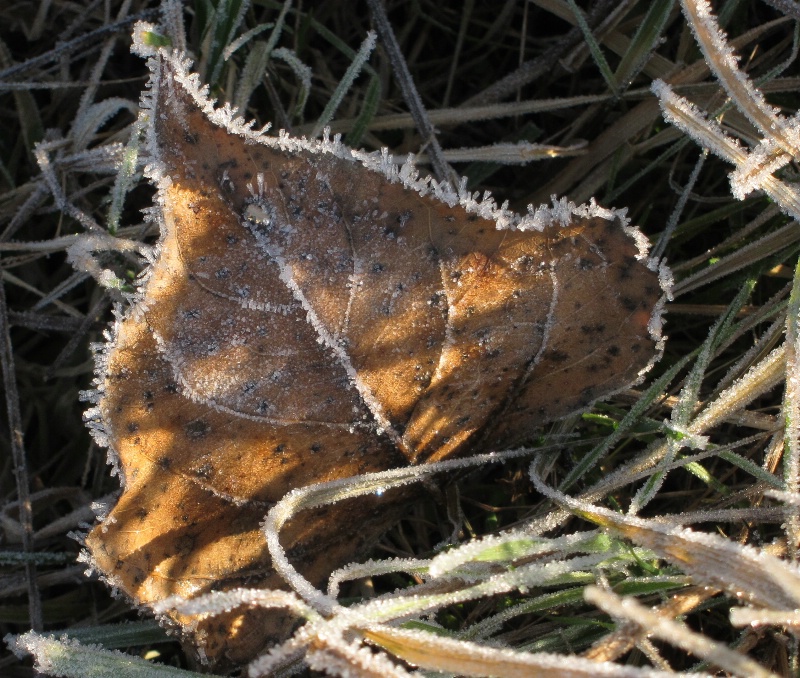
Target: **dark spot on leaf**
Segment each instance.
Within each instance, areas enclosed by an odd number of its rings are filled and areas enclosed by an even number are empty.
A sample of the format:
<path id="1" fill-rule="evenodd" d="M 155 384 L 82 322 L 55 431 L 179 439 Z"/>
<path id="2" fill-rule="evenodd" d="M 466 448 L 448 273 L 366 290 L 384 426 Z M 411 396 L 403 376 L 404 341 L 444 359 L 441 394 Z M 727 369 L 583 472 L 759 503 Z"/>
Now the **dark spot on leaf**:
<path id="1" fill-rule="evenodd" d="M 196 419 L 186 424 L 184 431 L 188 437 L 194 439 L 204 438 L 211 430 L 211 426 L 205 421 L 201 419 Z"/>

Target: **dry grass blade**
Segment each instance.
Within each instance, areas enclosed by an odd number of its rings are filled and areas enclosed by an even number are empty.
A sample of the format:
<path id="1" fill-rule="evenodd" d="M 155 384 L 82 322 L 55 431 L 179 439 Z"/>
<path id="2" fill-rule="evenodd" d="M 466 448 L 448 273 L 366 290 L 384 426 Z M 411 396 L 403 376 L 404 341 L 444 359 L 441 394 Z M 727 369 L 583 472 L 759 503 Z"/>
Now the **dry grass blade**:
<path id="1" fill-rule="evenodd" d="M 758 663 L 715 642 L 700 634 L 696 634 L 680 624 L 648 610 L 631 598 L 622 599 L 597 587 L 587 587 L 585 593 L 587 601 L 593 603 L 617 619 L 634 623 L 647 629 L 648 635 L 677 645 L 712 664 L 743 678 L 777 678 L 776 674 L 764 669 Z"/>
<path id="2" fill-rule="evenodd" d="M 501 675 L 505 678 L 527 678 L 534 675 L 544 678 L 590 678 L 596 676 L 612 678 L 664 678 L 688 674 L 637 669 L 579 658 L 566 659 L 562 656 L 543 653 L 524 653 L 438 637 L 432 634 L 383 627 L 366 630 L 364 636 L 373 643 L 409 663 L 427 670 L 437 671 L 466 676 L 494 676 Z M 752 674 L 764 677 L 772 674 L 761 672 Z M 704 674 L 690 674 L 700 676 Z"/>
<path id="3" fill-rule="evenodd" d="M 0 367 L 6 403 L 8 430 L 19 510 L 19 521 L 21 529 L 21 543 L 24 554 L 33 553 L 33 521 L 30 494 L 28 464 L 24 442 L 13 350 L 9 328 L 8 311 L 6 300 L 5 284 L 0 282 Z M 37 571 L 35 562 L 31 560 L 24 565 L 29 606 L 29 617 L 31 629 L 37 632 L 43 628 L 43 618 L 41 606 L 41 597 L 37 582 Z"/>

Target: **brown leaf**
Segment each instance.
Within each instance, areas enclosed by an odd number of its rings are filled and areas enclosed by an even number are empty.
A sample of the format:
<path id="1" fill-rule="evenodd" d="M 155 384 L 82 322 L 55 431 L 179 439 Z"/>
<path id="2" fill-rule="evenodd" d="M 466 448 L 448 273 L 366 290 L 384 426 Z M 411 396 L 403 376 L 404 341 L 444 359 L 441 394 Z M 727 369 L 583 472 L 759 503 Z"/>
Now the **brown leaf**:
<path id="1" fill-rule="evenodd" d="M 617 212 L 562 204 L 520 218 L 464 193 L 418 181 L 407 166 L 398 174 L 388 158 L 352 151 L 337 143 L 258 135 L 210 103 L 183 62 L 162 52 L 151 59 L 151 90 L 144 100 L 149 122 L 150 175 L 158 186 L 158 217 L 162 231 L 158 257 L 98 361 L 98 406 L 88 414 L 120 474 L 123 492 L 113 510 L 86 538 L 94 566 L 138 605 L 146 606 L 176 593 L 186 597 L 236 586 L 285 587 L 273 570 L 259 525 L 268 509 L 289 490 L 312 483 L 511 446 L 524 441 L 541 424 L 586 408 L 592 401 L 632 384 L 653 361 L 657 344 L 649 328 L 661 294 L 658 275 L 647 267 L 638 232 L 624 226 Z M 413 494 L 412 489 L 307 512 L 281 534 L 291 560 L 305 577 L 318 584 L 333 570 L 360 555 L 400 514 Z M 274 611 L 240 610 L 199 623 L 175 616 L 209 660 L 240 665 L 289 632 L 293 620 Z"/>

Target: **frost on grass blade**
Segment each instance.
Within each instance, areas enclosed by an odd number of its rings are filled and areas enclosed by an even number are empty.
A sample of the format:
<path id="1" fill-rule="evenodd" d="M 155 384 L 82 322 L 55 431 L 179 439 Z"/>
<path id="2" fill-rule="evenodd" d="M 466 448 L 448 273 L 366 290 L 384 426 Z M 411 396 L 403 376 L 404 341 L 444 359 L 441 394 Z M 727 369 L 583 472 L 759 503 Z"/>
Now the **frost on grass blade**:
<path id="1" fill-rule="evenodd" d="M 135 603 L 148 608 L 172 595 L 186 598 L 243 587 L 288 589 L 272 560 L 260 525 L 272 507 L 295 488 L 514 446 L 528 438 L 541 424 L 581 410 L 639 380 L 659 352 L 664 275 L 647 258 L 646 241 L 621 212 L 562 200 L 516 215 L 489 197 L 423 178 L 409 162 L 398 170 L 388 153 L 366 153 L 346 148 L 337 137 L 308 140 L 256 131 L 229 107 L 216 107 L 183 55 L 137 42 L 137 49 L 148 56 L 152 75 L 141 103 L 150 178 L 158 190 L 153 216 L 162 229 L 156 258 L 98 356 L 95 403 L 88 417 L 118 471 L 124 490 L 105 520 L 86 537 L 92 566 Z M 283 523 L 276 549 L 313 588 L 321 585 L 332 571 L 360 556 L 401 513 L 418 490 L 405 486 L 307 510 Z M 284 611 L 241 604 L 211 619 L 194 619 L 171 607 L 159 613 L 182 628 L 201 656 L 220 667 L 239 666 L 288 635 L 298 618 Z"/>
<path id="2" fill-rule="evenodd" d="M 125 676 L 131 678 L 202 678 L 202 674 L 152 662 L 114 650 L 107 650 L 98 645 L 80 643 L 64 635 L 60 638 L 31 631 L 18 636 L 8 635 L 3 639 L 18 657 L 33 656 L 37 673 L 70 678 L 90 676 Z"/>

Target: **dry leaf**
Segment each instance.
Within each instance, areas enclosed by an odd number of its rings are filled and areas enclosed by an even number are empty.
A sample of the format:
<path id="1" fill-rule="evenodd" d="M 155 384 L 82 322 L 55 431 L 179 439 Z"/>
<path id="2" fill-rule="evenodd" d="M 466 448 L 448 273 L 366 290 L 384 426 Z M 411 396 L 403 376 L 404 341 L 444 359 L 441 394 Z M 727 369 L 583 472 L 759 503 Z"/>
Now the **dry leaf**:
<path id="1" fill-rule="evenodd" d="M 289 490 L 306 484 L 510 446 L 525 440 L 540 424 L 586 408 L 593 400 L 631 385 L 652 363 L 658 347 L 660 277 L 648 265 L 643 237 L 617 212 L 563 202 L 519 217 L 464 192 L 418 180 L 410 164 L 398 170 L 388 156 L 351 151 L 336 141 L 310 141 L 257 134 L 225 109 L 215 109 L 181 57 L 162 51 L 152 56 L 150 90 L 143 98 L 152 163 L 148 171 L 158 188 L 159 254 L 98 358 L 97 405 L 87 416 L 120 476 L 123 491 L 115 507 L 86 538 L 93 566 L 138 605 L 147 606 L 175 593 L 186 597 L 236 586 L 285 587 L 272 570 L 260 524 L 268 509 Z M 410 496 L 407 490 L 305 513 L 281 534 L 290 559 L 315 584 L 360 554 L 399 516 Z M 211 662 L 240 665 L 289 632 L 293 620 L 274 611 L 240 610 L 201 622 L 174 617 Z"/>

